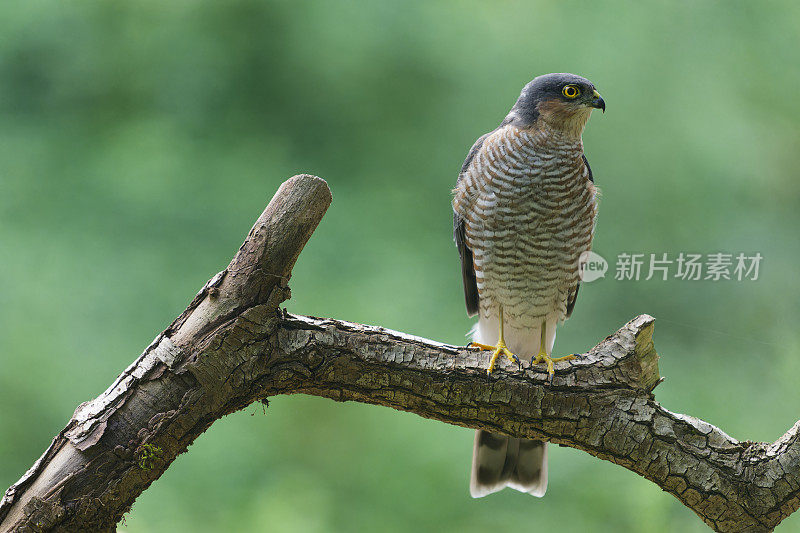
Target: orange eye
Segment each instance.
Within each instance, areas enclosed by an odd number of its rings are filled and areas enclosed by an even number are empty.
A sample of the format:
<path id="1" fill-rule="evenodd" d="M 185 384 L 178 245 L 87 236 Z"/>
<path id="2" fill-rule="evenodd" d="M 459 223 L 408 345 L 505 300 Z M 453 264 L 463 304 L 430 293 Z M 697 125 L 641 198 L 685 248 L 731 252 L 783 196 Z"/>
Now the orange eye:
<path id="1" fill-rule="evenodd" d="M 580 89 L 573 85 L 566 85 L 562 90 L 562 94 L 569 99 L 573 99 L 580 95 Z"/>

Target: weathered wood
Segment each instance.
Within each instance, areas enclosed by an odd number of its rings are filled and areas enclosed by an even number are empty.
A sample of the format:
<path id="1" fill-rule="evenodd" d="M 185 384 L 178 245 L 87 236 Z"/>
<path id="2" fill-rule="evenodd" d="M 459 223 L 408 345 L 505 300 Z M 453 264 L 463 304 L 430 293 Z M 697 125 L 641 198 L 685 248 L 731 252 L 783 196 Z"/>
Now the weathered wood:
<path id="1" fill-rule="evenodd" d="M 656 353 L 652 341 L 654 318 L 643 314 L 576 360 L 558 363 L 553 381 L 550 385 L 543 365 L 519 369 L 504 359 L 501 370 L 487 379 L 488 352 L 476 352 L 370 326 L 287 314 L 278 332 L 280 358 L 288 368 L 281 373 L 282 392 L 300 392 L 332 398 L 384 405 L 452 424 L 514 436 L 541 439 L 575 448 L 622 466 L 650 480 L 679 499 L 717 532 L 769 531 L 800 506 L 800 421 L 774 444 L 737 441 L 719 429 L 699 419 L 666 410 L 655 401 L 652 390 L 660 381 Z"/>
<path id="2" fill-rule="evenodd" d="M 0 531 L 110 531 L 137 498 L 204 430 L 221 417 L 271 395 L 301 393 L 388 406 L 452 424 L 522 437 L 543 439 L 582 450 L 630 469 L 671 493 L 717 531 L 769 531 L 800 506 L 800 421 L 775 443 L 738 442 L 707 422 L 666 410 L 655 401 L 652 392 L 661 379 L 652 339 L 654 318 L 642 314 L 578 359 L 559 363 L 551 384 L 542 366 L 518 369 L 504 361 L 489 379 L 485 374 L 489 353 L 443 344 L 381 328 L 334 320 L 292 315 L 277 308 L 289 295 L 287 284 L 294 262 L 330 203 L 330 193 L 323 179 L 299 175 L 284 183 L 252 230 L 230 265 L 207 283 L 186 309 L 101 396 L 78 407 L 69 423 L 30 470 L 8 490 L 0 503 Z"/>
<path id="3" fill-rule="evenodd" d="M 68 425 L 56 436 L 39 461 L 15 484 L 9 488 L 0 504 L 0 531 L 87 531 L 112 529 L 142 491 L 215 420 L 245 405 L 239 399 L 244 383 L 232 381 L 243 359 L 238 354 L 239 329 L 248 325 L 248 317 L 258 317 L 253 330 L 268 338 L 279 325 L 278 305 L 289 296 L 288 282 L 294 262 L 329 206 L 332 194 L 324 180 L 303 174 L 290 179 L 281 186 L 226 269 L 214 276 L 200 291 L 185 310 L 99 397 L 78 407 Z"/>

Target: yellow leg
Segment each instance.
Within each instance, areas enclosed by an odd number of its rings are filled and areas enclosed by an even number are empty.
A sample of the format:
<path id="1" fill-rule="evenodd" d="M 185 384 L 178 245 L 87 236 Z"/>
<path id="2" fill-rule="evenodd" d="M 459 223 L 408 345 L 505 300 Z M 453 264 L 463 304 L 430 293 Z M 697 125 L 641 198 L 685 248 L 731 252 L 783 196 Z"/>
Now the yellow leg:
<path id="1" fill-rule="evenodd" d="M 551 358 L 550 356 L 546 351 L 546 321 L 542 321 L 541 329 L 540 348 L 538 353 L 535 358 L 530 363 L 534 365 L 544 361 L 546 364 L 548 375 L 551 380 L 554 373 L 554 363 L 561 361 L 575 359 L 576 355 L 571 355 L 555 358 Z"/>
<path id="2" fill-rule="evenodd" d="M 494 351 L 490 360 L 489 366 L 487 369 L 487 375 L 491 374 L 496 364 L 498 357 L 504 355 L 512 362 L 521 367 L 521 363 L 518 357 L 509 350 L 506 345 L 504 339 L 504 318 L 502 306 L 499 306 L 499 339 L 496 346 L 492 346 L 473 342 L 468 346 L 478 348 L 482 350 L 492 350 Z"/>

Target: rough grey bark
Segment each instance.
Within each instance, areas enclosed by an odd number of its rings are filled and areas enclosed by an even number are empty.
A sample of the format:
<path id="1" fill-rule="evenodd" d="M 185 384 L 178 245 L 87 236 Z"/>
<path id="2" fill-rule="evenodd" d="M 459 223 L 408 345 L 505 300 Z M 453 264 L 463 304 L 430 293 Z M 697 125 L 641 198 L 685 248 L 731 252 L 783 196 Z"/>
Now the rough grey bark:
<path id="1" fill-rule="evenodd" d="M 383 405 L 453 424 L 514 436 L 542 439 L 576 448 L 626 467 L 673 494 L 716 531 L 769 531 L 800 506 L 800 422 L 774 443 L 738 442 L 707 422 L 663 409 L 651 394 L 660 379 L 652 338 L 654 318 L 640 315 L 577 360 L 559 363 L 552 384 L 541 366 L 519 370 L 504 362 L 489 379 L 485 374 L 489 353 L 439 343 L 381 328 L 328 319 L 291 315 L 277 308 L 289 295 L 287 284 L 293 264 L 330 203 L 330 193 L 323 179 L 298 175 L 283 184 L 228 267 L 209 281 L 185 310 L 101 396 L 78 407 L 72 419 L 32 468 L 8 490 L 0 503 L 0 531 L 111 531 L 139 494 L 158 478 L 175 458 L 218 418 L 272 395 L 298 393 Z"/>

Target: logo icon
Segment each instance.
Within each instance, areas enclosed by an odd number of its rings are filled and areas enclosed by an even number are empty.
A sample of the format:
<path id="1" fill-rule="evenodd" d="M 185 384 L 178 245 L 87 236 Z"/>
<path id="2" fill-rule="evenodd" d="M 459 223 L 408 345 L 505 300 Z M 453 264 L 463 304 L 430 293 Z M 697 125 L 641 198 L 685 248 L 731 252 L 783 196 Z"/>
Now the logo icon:
<path id="1" fill-rule="evenodd" d="M 579 272 L 579 277 L 582 282 L 591 282 L 604 277 L 608 269 L 608 263 L 603 257 L 596 253 L 591 251 L 586 251 L 580 255 L 578 264 Z"/>

